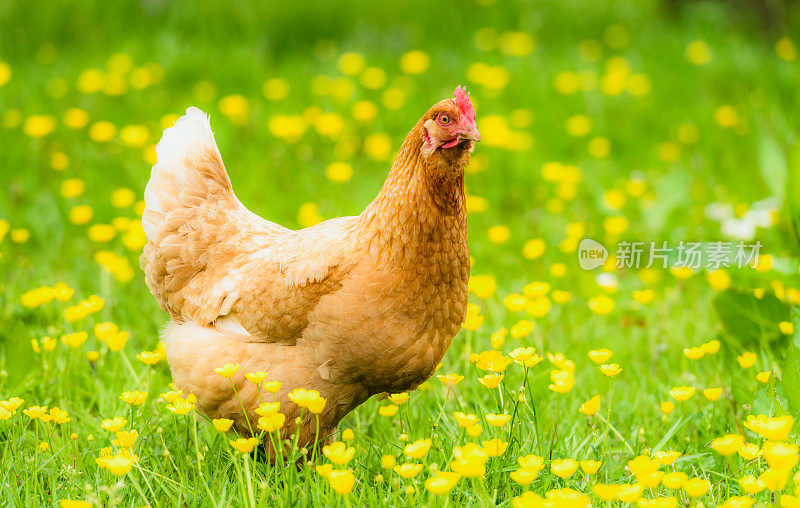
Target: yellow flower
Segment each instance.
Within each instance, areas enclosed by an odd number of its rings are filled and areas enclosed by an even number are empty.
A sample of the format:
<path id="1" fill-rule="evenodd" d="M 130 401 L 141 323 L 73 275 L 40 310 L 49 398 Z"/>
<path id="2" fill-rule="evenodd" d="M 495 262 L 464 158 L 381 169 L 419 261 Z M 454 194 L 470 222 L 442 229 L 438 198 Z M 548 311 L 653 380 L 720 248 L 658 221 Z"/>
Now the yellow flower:
<path id="1" fill-rule="evenodd" d="M 116 455 L 109 457 L 105 457 L 101 459 L 96 459 L 101 468 L 104 468 L 108 470 L 113 474 L 117 476 L 122 476 L 128 473 L 132 467 L 133 461 L 128 457 L 121 455 Z"/>
<path id="2" fill-rule="evenodd" d="M 696 390 L 694 387 L 684 386 L 678 386 L 673 388 L 669 392 L 670 396 L 676 400 L 681 401 L 685 401 L 692 397 L 695 394 Z"/>
<path id="3" fill-rule="evenodd" d="M 517 348 L 509 353 L 509 357 L 513 359 L 514 362 L 526 368 L 530 368 L 543 361 L 543 357 L 535 353 L 535 348 L 531 347 L 525 348 Z"/>
<path id="4" fill-rule="evenodd" d="M 589 505 L 590 500 L 589 497 L 574 490 L 569 488 L 549 490 L 545 495 L 548 503 L 544 506 L 555 506 L 569 508 L 583 508 Z"/>
<path id="5" fill-rule="evenodd" d="M 749 415 L 743 425 L 748 429 L 771 441 L 781 441 L 787 438 L 793 426 L 794 420 L 791 415 L 786 415 L 769 418 L 765 415 L 759 415 L 757 416 Z"/>
<path id="6" fill-rule="evenodd" d="M 461 477 L 460 474 L 453 472 L 436 471 L 434 476 L 425 481 L 425 489 L 434 494 L 445 494 L 451 491 Z"/>
<path id="7" fill-rule="evenodd" d="M 406 74 L 422 74 L 429 66 L 430 60 L 429 56 L 424 51 L 418 50 L 412 50 L 402 55 L 400 61 L 400 70 Z"/>
<path id="8" fill-rule="evenodd" d="M 239 368 L 240 364 L 227 363 L 222 367 L 218 367 L 214 369 L 217 374 L 224 378 L 229 378 L 233 377 Z"/>
<path id="9" fill-rule="evenodd" d="M 797 59 L 798 53 L 797 49 L 793 42 L 790 38 L 784 36 L 777 41 L 775 45 L 775 50 L 777 55 L 783 60 L 788 61 L 792 61 Z M 3 80 L 0 78 L 0 82 Z"/>
<path id="10" fill-rule="evenodd" d="M 722 269 L 718 270 L 711 271 L 706 274 L 706 279 L 711 287 L 713 289 L 717 291 L 723 291 L 729 287 L 731 283 L 731 278 L 728 272 Z"/>
<path id="11" fill-rule="evenodd" d="M 595 137 L 590 140 L 587 146 L 588 151 L 591 156 L 597 158 L 607 158 L 611 151 L 611 144 L 609 140 L 605 137 L 599 136 L 600 137 Z"/>
<path id="12" fill-rule="evenodd" d="M 453 453 L 454 459 L 451 463 L 451 469 L 465 477 L 481 477 L 485 475 L 485 463 L 488 457 L 485 451 L 475 443 L 467 443 L 466 445 L 454 448 Z"/>
<path id="13" fill-rule="evenodd" d="M 574 474 L 579 466 L 578 460 L 570 459 L 556 459 L 551 464 L 551 471 L 556 475 L 564 479 L 568 478 Z"/>
<path id="14" fill-rule="evenodd" d="M 683 355 L 692 360 L 696 360 L 701 358 L 706 355 L 704 350 L 700 347 L 693 347 L 689 348 L 683 348 Z"/>
<path id="15" fill-rule="evenodd" d="M 766 486 L 764 481 L 756 478 L 751 475 L 747 475 L 739 479 L 738 481 L 746 493 L 753 495 L 763 490 Z"/>
<path id="16" fill-rule="evenodd" d="M 323 447 L 323 454 L 332 462 L 339 465 L 344 465 L 354 458 L 355 454 L 355 448 L 351 447 L 347 447 L 345 443 L 337 441 Z"/>
<path id="17" fill-rule="evenodd" d="M 391 402 L 399 406 L 403 404 L 409 400 L 410 396 L 409 392 L 402 392 L 404 393 L 391 394 L 387 397 Z"/>
<path id="18" fill-rule="evenodd" d="M 323 465 L 318 465 L 314 468 L 319 476 L 327 478 L 329 474 L 333 471 L 333 465 L 331 464 L 321 464 Z"/>
<path id="19" fill-rule="evenodd" d="M 70 222 L 76 225 L 83 225 L 88 223 L 92 219 L 93 215 L 93 210 L 91 206 L 87 205 L 79 205 L 72 208 L 69 213 L 69 218 Z"/>
<path id="20" fill-rule="evenodd" d="M 596 495 L 601 499 L 605 501 L 610 501 L 616 499 L 620 490 L 622 487 L 622 485 L 616 484 L 612 484 L 596 483 L 592 488 L 592 492 Z"/>
<path id="21" fill-rule="evenodd" d="M 422 469 L 422 464 L 405 463 L 398 465 L 394 466 L 393 470 L 400 476 L 405 479 L 409 479 L 415 477 Z"/>
<path id="22" fill-rule="evenodd" d="M 721 343 L 717 340 L 712 340 L 700 346 L 706 354 L 712 355 L 717 353 L 720 347 Z"/>
<path id="23" fill-rule="evenodd" d="M 489 389 L 493 389 L 497 387 L 503 379 L 505 375 L 492 374 L 488 374 L 480 378 L 477 379 L 482 385 Z"/>
<path id="24" fill-rule="evenodd" d="M 798 445 L 793 443 L 789 444 L 781 442 L 769 441 L 763 444 L 763 455 L 770 467 L 776 469 L 787 471 L 791 470 L 798 464 Z"/>
<path id="25" fill-rule="evenodd" d="M 339 57 L 338 64 L 340 70 L 347 75 L 356 75 L 361 72 L 365 65 L 365 59 L 361 54 L 354 52 L 346 52 Z"/>
<path id="26" fill-rule="evenodd" d="M 132 448 L 134 443 L 138 437 L 138 433 L 135 429 L 130 431 L 119 431 L 115 433 L 115 434 L 120 446 L 128 449 Z"/>
<path id="27" fill-rule="evenodd" d="M 478 423 L 479 419 L 477 415 L 473 414 L 466 414 L 462 412 L 454 412 L 454 416 L 458 425 L 463 428 L 467 428 Z"/>
<path id="28" fill-rule="evenodd" d="M 34 115 L 27 118 L 23 127 L 23 131 L 28 137 L 37 138 L 43 137 L 49 134 L 55 129 L 57 124 L 56 119 L 49 115 Z"/>
<path id="29" fill-rule="evenodd" d="M 92 504 L 88 501 L 76 500 L 64 499 L 59 502 L 60 508 L 91 508 Z"/>
<path id="30" fill-rule="evenodd" d="M 738 451 L 739 455 L 746 460 L 753 460 L 761 455 L 761 450 L 757 444 L 753 443 L 745 443 Z"/>
<path id="31" fill-rule="evenodd" d="M 495 278 L 491 275 L 479 275 L 471 275 L 468 281 L 468 290 L 483 300 L 487 299 L 493 295 L 498 287 Z"/>
<path id="32" fill-rule="evenodd" d="M 526 304 L 528 300 L 525 296 L 518 294 L 513 293 L 506 296 L 503 300 L 503 305 L 512 312 L 518 312 L 524 309 Z"/>
<path id="33" fill-rule="evenodd" d="M 158 363 L 165 358 L 165 353 L 158 351 L 143 351 L 135 357 L 138 359 L 138 360 L 146 365 L 154 365 Z"/>
<path id="34" fill-rule="evenodd" d="M 688 478 L 687 473 L 679 472 L 670 472 L 665 474 L 662 478 L 662 484 L 666 487 L 674 490 L 679 488 L 684 485 Z"/>
<path id="35" fill-rule="evenodd" d="M 706 494 L 710 489 L 711 485 L 709 481 L 704 479 L 696 478 L 690 478 L 683 483 L 683 488 L 687 495 L 691 497 L 700 497 Z"/>
<path id="36" fill-rule="evenodd" d="M 301 388 L 296 388 L 288 394 L 288 398 L 301 408 L 306 408 L 313 413 L 320 413 L 325 404 L 325 399 L 321 397 L 319 392 L 316 390 L 308 390 Z M 322 404 L 320 408 L 320 400 Z"/>
<path id="37" fill-rule="evenodd" d="M 182 390 L 173 390 L 160 394 L 160 397 L 168 403 L 173 403 L 180 398 L 183 392 Z"/>
<path id="38" fill-rule="evenodd" d="M 224 418 L 212 419 L 212 424 L 216 430 L 223 433 L 229 431 L 233 423 L 233 420 Z"/>
<path id="39" fill-rule="evenodd" d="M 759 372 L 756 376 L 756 378 L 759 382 L 764 383 L 768 383 L 771 375 L 773 371 L 762 371 L 764 372 Z"/>
<path id="40" fill-rule="evenodd" d="M 744 445 L 745 441 L 744 436 L 737 434 L 728 434 L 720 438 L 716 438 L 711 442 L 711 446 L 715 451 L 721 455 L 726 456 L 732 455 L 738 451 Z"/>
<path id="41" fill-rule="evenodd" d="M 186 399 L 178 398 L 171 404 L 166 406 L 167 410 L 175 414 L 184 415 L 191 411 L 195 409 L 195 398 L 191 393 Z"/>
<path id="42" fill-rule="evenodd" d="M 447 387 L 453 387 L 464 379 L 464 376 L 454 373 L 446 375 L 437 375 L 437 379 L 443 384 Z"/>
<path id="43" fill-rule="evenodd" d="M 127 424 L 127 420 L 123 417 L 118 416 L 111 419 L 106 419 L 101 422 L 101 428 L 109 432 L 115 433 L 121 430 L 121 428 Z"/>
<path id="44" fill-rule="evenodd" d="M 464 322 L 462 326 L 466 329 L 471 331 L 475 331 L 482 325 L 484 320 L 484 316 L 480 315 L 481 309 L 479 305 L 473 304 L 467 304 L 467 310 Z"/>
<path id="45" fill-rule="evenodd" d="M 147 392 L 139 391 L 126 391 L 119 396 L 120 400 L 132 405 L 141 405 L 146 401 L 147 397 Z"/>
<path id="46" fill-rule="evenodd" d="M 503 225 L 495 225 L 490 227 L 487 231 L 487 236 L 488 240 L 492 243 L 498 244 L 502 244 L 506 242 L 510 239 L 511 235 L 511 230 L 507 226 Z"/>
<path id="47" fill-rule="evenodd" d="M 530 334 L 534 329 L 535 325 L 532 321 L 526 320 L 521 320 L 516 323 L 510 328 L 510 335 L 514 338 L 522 338 Z"/>
<path id="48" fill-rule="evenodd" d="M 532 260 L 537 259 L 543 255 L 546 249 L 546 245 L 545 241 L 539 238 L 535 238 L 527 240 L 523 247 L 522 253 L 524 258 Z"/>
<path id="49" fill-rule="evenodd" d="M 341 495 L 347 495 L 353 490 L 355 483 L 355 477 L 352 471 L 347 470 L 343 471 L 334 471 L 336 470 L 330 472 L 327 476 L 330 485 L 334 491 Z"/>
<path id="50" fill-rule="evenodd" d="M 495 373 L 499 373 L 505 371 L 507 367 L 512 361 L 512 360 L 503 355 L 500 351 L 494 350 L 487 350 L 475 355 L 476 354 L 470 355 L 470 361 L 476 365 L 476 367 L 482 370 L 488 370 Z"/>
<path id="51" fill-rule="evenodd" d="M 471 437 L 476 438 L 481 434 L 482 430 L 482 426 L 480 424 L 476 424 L 468 427 L 466 429 L 467 434 Z"/>
<path id="52" fill-rule="evenodd" d="M 653 453 L 653 457 L 662 465 L 668 466 L 673 464 L 683 453 L 676 451 L 658 451 Z"/>
<path id="53" fill-rule="evenodd" d="M 353 430 L 348 428 L 349 429 L 344 429 L 342 432 L 342 440 L 345 441 L 351 441 L 355 438 Z"/>
<path id="54" fill-rule="evenodd" d="M 78 108 L 69 108 L 65 113 L 63 119 L 65 125 L 69 128 L 74 130 L 83 128 L 89 123 L 89 115 L 85 110 Z"/>
<path id="55" fill-rule="evenodd" d="M 496 438 L 482 442 L 482 447 L 489 457 L 496 457 L 500 456 L 505 453 L 508 446 L 508 443 Z"/>
<path id="56" fill-rule="evenodd" d="M 114 352 L 117 352 L 123 349 L 128 340 L 130 335 L 128 331 L 121 331 L 104 340 L 109 349 Z"/>
<path id="57" fill-rule="evenodd" d="M 794 333 L 794 328 L 793 323 L 785 321 L 781 321 L 779 324 L 779 328 L 782 334 L 786 335 L 790 335 Z"/>
<path id="58" fill-rule="evenodd" d="M 715 110 L 714 115 L 714 120 L 717 125 L 724 128 L 731 128 L 736 126 L 739 122 L 739 115 L 735 108 L 729 105 L 722 105 Z"/>
<path id="59" fill-rule="evenodd" d="M 84 331 L 79 331 L 81 332 L 76 332 L 62 336 L 61 340 L 63 344 L 70 348 L 75 349 L 81 346 L 88 338 L 88 334 Z"/>
<path id="60" fill-rule="evenodd" d="M 379 407 L 378 411 L 381 416 L 387 417 L 391 417 L 395 415 L 399 410 L 399 406 L 393 405 L 394 404 L 390 405 L 384 406 Z"/>
<path id="61" fill-rule="evenodd" d="M 274 432 L 281 429 L 285 423 L 285 414 L 278 412 L 273 412 L 260 417 L 259 418 L 257 424 L 258 428 L 266 432 Z"/>
<path id="62" fill-rule="evenodd" d="M 275 394 L 281 389 L 282 383 L 278 381 L 269 381 L 262 384 L 262 389 L 269 393 Z"/>
<path id="63" fill-rule="evenodd" d="M 641 484 L 635 483 L 637 484 L 623 484 L 618 486 L 617 494 L 618 500 L 628 503 L 632 503 L 638 500 L 641 496 L 643 492 L 644 488 Z"/>
<path id="64" fill-rule="evenodd" d="M 606 348 L 600 348 L 602 349 L 592 350 L 587 353 L 591 361 L 598 365 L 605 363 L 613 356 L 613 352 Z"/>
<path id="65" fill-rule="evenodd" d="M 602 465 L 602 462 L 595 460 L 584 460 L 579 462 L 580 467 L 583 472 L 588 475 L 591 475 L 596 473 Z"/>
<path id="66" fill-rule="evenodd" d="M 351 164 L 344 162 L 333 162 L 328 165 L 325 173 L 327 178 L 335 182 L 347 182 L 353 177 L 353 168 Z"/>
<path id="67" fill-rule="evenodd" d="M 251 438 L 239 438 L 235 440 L 229 440 L 229 444 L 238 452 L 243 454 L 252 452 L 256 445 L 257 445 L 260 439 L 253 437 Z"/>
<path id="68" fill-rule="evenodd" d="M 218 107 L 221 113 L 227 117 L 234 125 L 243 125 L 247 123 L 249 118 L 249 102 L 244 96 L 237 94 L 233 94 L 221 98 L 218 102 Z"/>
<path id="69" fill-rule="evenodd" d="M 686 53 L 687 58 L 693 65 L 703 65 L 709 62 L 712 56 L 709 46 L 703 40 L 697 40 L 692 42 L 687 46 Z"/>
<path id="70" fill-rule="evenodd" d="M 554 369 L 550 372 L 550 376 L 552 383 L 547 387 L 551 390 L 558 393 L 568 393 L 573 387 L 575 382 L 573 372 L 569 370 Z"/>
<path id="71" fill-rule="evenodd" d="M 290 89 L 289 84 L 285 79 L 279 78 L 272 78 L 265 82 L 262 88 L 262 92 L 265 98 L 272 101 L 276 101 L 284 99 L 288 94 Z"/>
<path id="72" fill-rule="evenodd" d="M 381 466 L 384 469 L 389 469 L 393 467 L 396 463 L 396 460 L 395 456 L 391 455 L 383 455 L 380 460 Z"/>
<path id="73" fill-rule="evenodd" d="M 485 415 L 485 418 L 489 424 L 495 427 L 502 427 L 508 423 L 511 418 L 511 415 L 503 414 L 499 414 L 489 413 Z"/>
<path id="74" fill-rule="evenodd" d="M 415 459 L 419 459 L 426 455 L 431 447 L 432 443 L 431 439 L 421 439 L 409 444 L 404 447 L 404 454 L 410 457 Z"/>
<path id="75" fill-rule="evenodd" d="M 106 121 L 99 121 L 94 123 L 89 127 L 88 134 L 93 141 L 100 143 L 111 141 L 117 135 L 117 128 L 113 123 Z"/>
<path id="76" fill-rule="evenodd" d="M 627 462 L 627 465 L 630 470 L 637 478 L 655 472 L 659 469 L 660 465 L 659 461 L 651 458 L 645 455 L 640 455 Z"/>
<path id="77" fill-rule="evenodd" d="M 703 390 L 704 397 L 710 401 L 714 401 L 718 400 L 722 392 L 722 388 L 716 387 L 714 388 L 708 388 Z"/>
<path id="78" fill-rule="evenodd" d="M 590 416 L 595 414 L 599 411 L 601 400 L 601 395 L 596 395 L 585 402 L 580 406 L 579 411 L 585 415 Z"/>
<path id="79" fill-rule="evenodd" d="M 599 367 L 601 371 L 605 376 L 610 377 L 614 377 L 618 375 L 623 369 L 616 363 L 611 364 L 604 364 Z"/>
<path id="80" fill-rule="evenodd" d="M 670 414 L 674 409 L 674 403 L 670 401 L 665 401 L 660 404 L 660 408 L 662 412 L 666 415 L 666 414 Z"/>
<path id="81" fill-rule="evenodd" d="M 591 311 L 599 315 L 606 315 L 613 311 L 615 305 L 612 299 L 605 295 L 600 295 L 592 297 L 588 300 L 588 304 Z"/>
<path id="82" fill-rule="evenodd" d="M 268 375 L 268 373 L 264 371 L 258 371 L 256 372 L 246 373 L 245 378 L 257 385 L 261 383 L 265 380 Z"/>
<path id="83" fill-rule="evenodd" d="M 525 491 L 519 496 L 512 498 L 512 508 L 533 508 L 543 506 L 550 506 L 544 504 L 544 500 L 538 495 L 530 491 Z M 519 482 L 518 477 L 514 477 L 515 473 L 511 473 L 512 478 L 523 486 L 527 485 L 532 481 L 522 480 L 526 482 L 524 483 Z"/>
<path id="84" fill-rule="evenodd" d="M 757 359 L 757 355 L 752 352 L 745 352 L 737 357 L 737 361 L 742 368 L 748 368 L 752 367 L 755 363 Z"/>
<path id="85" fill-rule="evenodd" d="M 790 475 L 790 471 L 785 469 L 770 467 L 759 476 L 759 479 L 765 483 L 768 490 L 772 492 L 777 492 L 784 489 Z"/>
<path id="86" fill-rule="evenodd" d="M 780 506 L 783 508 L 800 508 L 800 497 L 786 494 L 782 494 L 780 497 Z"/>
<path id="87" fill-rule="evenodd" d="M 632 295 L 635 301 L 643 305 L 647 305 L 653 300 L 655 296 L 655 292 L 650 289 L 645 289 L 643 290 L 638 290 L 633 292 Z"/>

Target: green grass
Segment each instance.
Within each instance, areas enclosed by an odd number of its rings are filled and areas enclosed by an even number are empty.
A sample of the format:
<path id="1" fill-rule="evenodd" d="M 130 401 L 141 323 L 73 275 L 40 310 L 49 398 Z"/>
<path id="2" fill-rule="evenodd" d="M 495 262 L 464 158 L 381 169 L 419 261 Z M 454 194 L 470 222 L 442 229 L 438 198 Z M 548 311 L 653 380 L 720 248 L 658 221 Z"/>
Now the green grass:
<path id="1" fill-rule="evenodd" d="M 0 92 L 0 219 L 31 234 L 23 243 L 12 230 L 0 244 L 0 401 L 17 395 L 26 401 L 13 417 L 0 421 L 0 498 L 9 506 L 56 506 L 61 499 L 87 499 L 99 506 L 379 505 L 507 505 L 527 489 L 539 494 L 565 486 L 590 495 L 594 483 L 634 483 L 627 461 L 657 449 L 682 452 L 676 464 L 660 468 L 710 480 L 713 488 L 700 500 L 708 507 L 745 493 L 736 479 L 765 471 L 766 461 L 719 456 L 708 445 L 715 438 L 742 431 L 746 415 L 797 412 L 797 371 L 783 366 L 793 358 L 791 340 L 778 331 L 778 321 L 791 321 L 792 288 L 800 282 L 794 233 L 796 142 L 800 118 L 798 61 L 779 58 L 774 45 L 784 34 L 759 31 L 744 14 L 708 1 L 672 11 L 655 2 L 572 1 L 556 2 L 463 3 L 395 2 L 391 4 L 304 2 L 297 6 L 183 2 L 48 2 L 48 6 L 0 1 L 0 59 L 12 72 Z M 392 418 L 378 415 L 386 400 L 369 400 L 339 425 L 354 431 L 355 458 L 348 465 L 359 483 L 351 494 L 340 497 L 313 468 L 276 467 L 239 456 L 205 419 L 171 414 L 158 395 L 171 389 L 167 362 L 148 367 L 135 355 L 157 347 L 159 329 L 168 319 L 149 294 L 138 266 L 139 249 L 126 246 L 121 231 L 108 243 L 90 240 L 88 227 L 125 217 L 138 222 L 134 204 L 116 209 L 110 199 L 115 188 L 133 189 L 139 201 L 150 172 L 146 152 L 158 141 L 164 120 L 193 104 L 207 111 L 239 198 L 255 213 L 290 227 L 301 227 L 300 205 L 314 202 L 323 218 L 359 213 L 379 190 L 391 161 L 368 156 L 369 134 L 388 134 L 394 150 L 429 105 L 450 94 L 458 83 L 472 90 L 484 139 L 466 178 L 467 194 L 485 199 L 489 208 L 468 215 L 473 275 L 490 275 L 498 286 L 486 299 L 470 294 L 485 320 L 477 330 L 460 332 L 436 374 L 458 373 L 466 378 L 449 391 L 433 377 Z M 730 268 L 731 290 L 712 289 L 706 270 L 681 279 L 668 270 L 610 269 L 613 290 L 594 272 L 580 270 L 575 245 L 562 244 L 569 226 L 613 249 L 617 241 L 713 241 L 729 239 L 704 211 L 711 202 L 731 203 L 739 216 L 770 195 L 779 211 L 773 226 L 757 229 L 757 238 L 774 261 L 771 271 Z M 521 338 L 506 337 L 501 352 L 532 345 L 540 355 L 561 352 L 575 363 L 573 388 L 563 395 L 548 389 L 554 364 L 547 359 L 527 371 L 512 363 L 498 389 L 488 390 L 476 380 L 485 373 L 470 362 L 470 354 L 492 349 L 490 334 L 525 319 L 537 323 L 533 333 Z M 494 438 L 508 442 L 506 453 L 488 460 L 483 478 L 462 478 L 448 496 L 428 493 L 423 484 L 435 468 L 450 470 L 454 447 Z M 111 55 L 126 54 L 135 69 L 152 63 L 163 72 L 152 85 L 118 95 L 80 92 L 76 83 L 87 68 L 105 69 Z M 122 478 L 98 467 L 95 460 L 114 437 L 99 422 L 122 415 L 139 434 L 134 450 L 139 462 Z M 297 142 L 277 138 L 268 127 L 274 115 L 311 115 L 313 108 L 341 115 L 344 132 L 332 139 L 309 127 Z M 118 134 L 109 142 L 92 141 L 87 128 L 68 129 L 62 118 L 70 107 L 87 111 L 91 122 L 146 126 L 148 137 L 143 146 L 127 146 Z M 572 295 L 542 316 L 508 310 L 502 300 L 538 280 Z M 618 57 L 651 84 L 646 94 L 604 94 L 599 83 Z M 386 73 L 386 84 L 375 91 L 342 74 L 337 62 L 344 52 L 356 52 Z M 530 55 L 516 56 L 475 44 L 487 26 L 499 35 L 517 30 L 530 34 L 536 45 Z M 29 308 L 21 304 L 24 292 L 61 281 L 76 289 L 73 298 Z M 600 472 L 562 480 L 549 470 L 552 459 L 601 459 Z M 59 342 L 54 351 L 34 353 L 30 339 L 87 330 L 89 339 L 75 350 Z M 518 486 L 509 475 L 525 454 L 542 455 L 545 467 L 529 487 Z M 93 325 L 108 320 L 132 334 L 121 352 L 113 352 L 93 334 Z M 132 280 L 119 280 L 93 260 L 98 251 L 114 251 L 135 270 Z M 353 94 L 342 100 L 313 93 L 313 80 L 321 75 L 350 82 Z M 62 425 L 32 420 L 21 411 L 36 404 L 66 408 L 72 420 Z M 585 72 L 598 86 L 564 96 L 553 85 L 563 72 Z M 64 318 L 63 310 L 92 295 L 106 299 L 102 310 L 72 323 Z M 404 75 L 398 66 L 401 55 L 417 48 L 430 56 L 430 67 L 422 74 Z M 419 476 L 406 480 L 379 464 L 383 454 L 425 465 Z M 580 180 L 572 185 L 546 180 L 543 169 L 549 161 L 579 167 Z M 614 379 L 604 377 L 586 353 L 608 347 L 623 370 Z M 237 123 L 220 111 L 219 100 L 234 93 L 247 98 L 247 121 Z M 666 416 L 659 407 L 674 386 L 696 386 L 697 393 Z M 25 124 L 32 115 L 52 115 L 58 126 L 43 138 L 26 135 Z M 456 424 L 453 411 L 473 412 L 482 418 L 483 434 L 472 439 Z M 262 95 L 262 84 L 270 78 L 284 78 L 291 88 L 287 97 L 273 102 Z M 352 164 L 354 176 L 344 184 L 325 178 L 327 165 L 339 159 Z M 432 448 L 422 460 L 403 458 L 404 440 L 432 439 Z M 703 40 L 711 50 L 710 62 L 695 66 L 686 57 L 687 46 Z M 682 349 L 719 339 L 720 352 L 690 361 Z M 351 107 L 362 99 L 378 105 L 372 122 L 355 122 Z M 573 115 L 586 115 L 593 125 L 587 135 L 571 136 L 564 125 Z M 468 72 L 476 61 L 508 72 L 508 85 L 497 88 L 492 72 Z M 90 204 L 94 218 L 84 226 L 70 223 L 70 209 Z M 132 409 L 118 397 L 125 390 L 146 390 L 148 401 Z M 387 87 L 405 91 L 403 106 L 391 110 L 381 100 Z M 62 197 L 62 182 L 76 177 L 86 184 L 81 196 Z M 615 304 L 608 315 L 593 313 L 588 303 L 603 293 Z M 539 237 L 547 247 L 536 260 L 522 256 L 525 243 Z M 603 397 L 599 414 L 588 418 L 577 409 L 595 394 Z M 495 430 L 482 417 L 489 412 L 513 414 L 512 422 Z M 644 498 L 671 496 L 688 502 L 686 493 L 661 487 L 645 490 Z M 627 217 L 628 227 L 617 235 L 603 228 L 607 217 Z M 729 128 L 717 124 L 724 105 L 734 108 L 739 119 Z M 592 156 L 591 140 L 600 137 L 611 142 L 607 157 Z M 618 211 L 603 202 L 613 189 L 627 197 Z M 736 357 L 747 350 L 758 355 L 754 367 L 740 368 Z M 581 57 L 587 39 L 600 45 L 597 60 Z M 723 387 L 721 399 L 709 403 L 701 393 L 707 387 Z M 762 386 L 754 374 L 773 369 L 773 383 Z M 498 225 L 509 229 L 507 241 L 489 240 Z M 52 168 L 53 153 L 69 157 L 67 168 Z M 644 194 L 626 193 L 631 180 L 645 182 Z M 686 124 L 696 127 L 697 142 L 686 142 Z M 650 303 L 635 301 L 644 288 L 654 291 Z M 773 500 L 767 488 L 754 498 L 767 505 Z M 87 360 L 88 351 L 99 351 L 98 361 Z M 791 479 L 783 494 L 795 494 Z"/>

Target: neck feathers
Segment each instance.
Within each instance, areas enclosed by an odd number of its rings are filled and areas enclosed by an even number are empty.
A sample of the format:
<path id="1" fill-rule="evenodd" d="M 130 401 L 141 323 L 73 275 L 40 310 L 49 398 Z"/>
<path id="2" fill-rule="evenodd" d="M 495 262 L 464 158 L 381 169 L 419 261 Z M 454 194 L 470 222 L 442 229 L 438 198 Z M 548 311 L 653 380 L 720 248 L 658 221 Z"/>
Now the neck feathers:
<path id="1" fill-rule="evenodd" d="M 419 247 L 426 243 L 456 241 L 466 243 L 466 215 L 463 183 L 465 166 L 469 160 L 469 150 L 461 145 L 448 149 L 441 149 L 427 155 L 423 153 L 424 139 L 424 128 L 421 120 L 404 140 L 389 174 L 378 195 L 359 217 L 361 238 L 369 244 L 369 250 L 382 258 L 388 258 L 396 262 L 415 262 L 418 254 L 425 251 Z"/>

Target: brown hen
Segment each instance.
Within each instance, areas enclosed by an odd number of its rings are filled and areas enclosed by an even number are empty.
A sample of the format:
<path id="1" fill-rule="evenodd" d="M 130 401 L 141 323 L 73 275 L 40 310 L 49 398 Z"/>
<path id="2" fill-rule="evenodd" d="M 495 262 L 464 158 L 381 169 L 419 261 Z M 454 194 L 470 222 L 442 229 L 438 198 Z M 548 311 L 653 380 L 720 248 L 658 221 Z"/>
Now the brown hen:
<path id="1" fill-rule="evenodd" d="M 429 109 L 406 137 L 379 194 L 359 216 L 335 218 L 296 232 L 250 213 L 235 196 L 206 115 L 193 107 L 163 134 L 145 193 L 144 227 L 148 240 L 141 260 L 148 287 L 171 318 L 162 334 L 175 386 L 196 396 L 198 410 L 212 418 L 233 418 L 236 431 L 248 435 L 256 426 L 259 397 L 255 385 L 245 379 L 245 372 L 265 371 L 283 386 L 275 396 L 288 423 L 281 431 L 285 438 L 296 430 L 295 420 L 302 412 L 286 395 L 294 388 L 316 389 L 327 401 L 319 417 L 321 439 L 332 434 L 341 418 L 376 393 L 409 391 L 431 376 L 461 325 L 466 312 L 469 262 L 463 177 L 474 143 L 480 139 L 470 98 L 459 86 L 453 99 L 442 100 Z M 300 447 L 312 444 L 316 435 L 316 419 L 306 410 L 298 431 Z M 231 381 L 216 374 L 214 369 L 228 363 L 241 365 Z M 241 405 L 229 382 L 236 386 Z"/>

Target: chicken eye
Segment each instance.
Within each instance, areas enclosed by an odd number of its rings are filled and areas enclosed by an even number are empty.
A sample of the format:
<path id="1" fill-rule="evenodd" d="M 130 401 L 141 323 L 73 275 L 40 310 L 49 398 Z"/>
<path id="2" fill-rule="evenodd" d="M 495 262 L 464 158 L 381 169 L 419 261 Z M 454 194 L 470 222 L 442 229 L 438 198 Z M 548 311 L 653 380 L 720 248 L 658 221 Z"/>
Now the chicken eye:
<path id="1" fill-rule="evenodd" d="M 447 125 L 449 124 L 451 120 L 449 116 L 445 114 L 442 114 L 440 117 L 440 121 L 442 125 Z"/>

